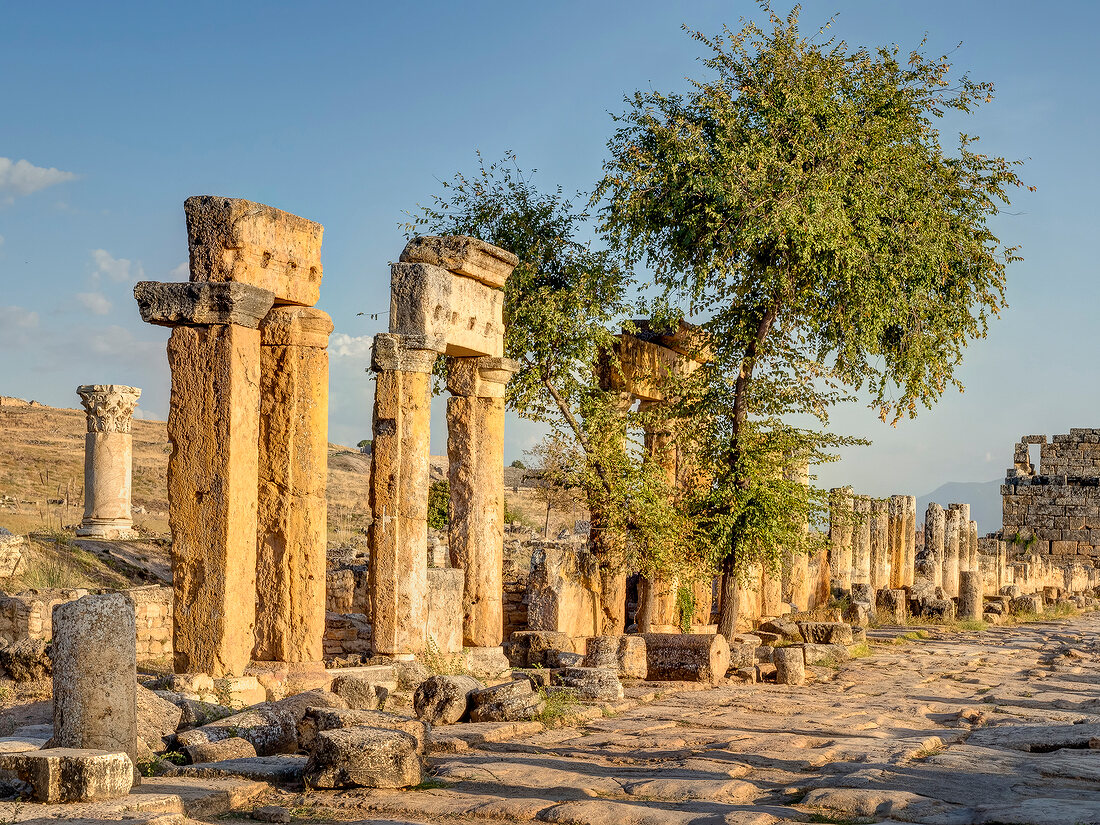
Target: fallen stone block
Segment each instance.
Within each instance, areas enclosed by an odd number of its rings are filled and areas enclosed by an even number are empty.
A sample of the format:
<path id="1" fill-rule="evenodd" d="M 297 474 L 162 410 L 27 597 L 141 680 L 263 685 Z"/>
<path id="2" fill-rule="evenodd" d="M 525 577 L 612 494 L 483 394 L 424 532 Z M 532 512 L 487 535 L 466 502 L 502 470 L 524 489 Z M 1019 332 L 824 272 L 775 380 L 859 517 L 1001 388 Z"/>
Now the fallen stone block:
<path id="1" fill-rule="evenodd" d="M 484 703 L 473 708 L 470 712 L 470 720 L 475 723 L 484 722 L 517 722 L 534 720 L 545 710 L 545 702 L 536 692 L 525 696 L 511 696 Z"/>
<path id="2" fill-rule="evenodd" d="M 319 732 L 305 769 L 304 780 L 308 787 L 316 789 L 331 789 L 357 787 L 380 788 L 401 788 L 419 784 L 423 778 L 423 763 L 414 737 L 402 731 L 367 727 L 366 726 Z"/>
<path id="3" fill-rule="evenodd" d="M 473 677 L 460 675 L 456 676 L 439 675 L 425 680 L 416 690 L 414 696 L 414 710 L 418 718 L 432 725 L 443 725 L 457 723 L 466 716 L 470 708 L 470 694 L 484 688 L 484 684 Z"/>
<path id="4" fill-rule="evenodd" d="M 621 678 L 645 679 L 647 668 L 644 638 L 634 635 L 588 637 L 586 641 L 586 650 L 583 667 L 615 670 Z"/>
<path id="5" fill-rule="evenodd" d="M 837 644 L 826 644 L 828 645 L 805 643 L 802 648 L 806 665 L 825 664 L 834 664 L 851 659 L 850 654 L 846 646 Z"/>
<path id="6" fill-rule="evenodd" d="M 334 678 L 332 685 L 332 692 L 343 699 L 349 708 L 355 710 L 375 710 L 381 708 L 389 695 L 389 690 L 384 686 L 369 681 L 357 676 L 348 676 L 342 675 Z"/>
<path id="7" fill-rule="evenodd" d="M 171 326 L 217 325 L 232 324 L 256 330 L 272 306 L 275 296 L 269 291 L 241 283 L 179 283 L 139 282 L 133 289 L 143 321 L 154 325 Z"/>
<path id="8" fill-rule="evenodd" d="M 183 712 L 180 707 L 138 684 L 136 694 L 137 728 L 138 737 L 154 750 L 159 750 L 164 739 L 175 734 L 181 723 Z"/>
<path id="9" fill-rule="evenodd" d="M 851 625 L 843 622 L 799 622 L 798 626 L 804 641 L 813 644 L 851 644 L 853 640 Z"/>
<path id="10" fill-rule="evenodd" d="M 0 755 L 0 770 L 12 770 L 23 781 L 31 785 L 35 802 L 48 803 L 92 802 L 115 799 L 128 794 L 133 783 L 133 766 L 127 753 L 71 748 L 53 748 L 51 749 Z"/>
<path id="11" fill-rule="evenodd" d="M 907 602 L 906 591 L 901 589 L 884 589 L 877 592 L 876 609 L 879 622 L 886 625 L 897 625 L 904 626 L 907 622 Z"/>
<path id="12" fill-rule="evenodd" d="M 1035 594 L 1017 596 L 1010 601 L 1010 612 L 1015 615 L 1024 614 L 1042 614 L 1044 608 L 1042 596 Z"/>
<path id="13" fill-rule="evenodd" d="M 489 679 L 506 678 L 511 667 L 501 647 L 470 647 L 464 649 L 462 654 L 466 671 L 478 678 Z"/>
<path id="14" fill-rule="evenodd" d="M 758 632 L 774 633 L 783 641 L 791 643 L 801 643 L 803 640 L 798 624 L 791 620 L 786 618 L 774 618 L 764 622 L 757 628 Z"/>
<path id="15" fill-rule="evenodd" d="M 42 639 L 24 638 L 0 649 L 0 665 L 15 682 L 37 681 L 50 678 L 52 674 L 52 663 L 49 643 Z"/>
<path id="16" fill-rule="evenodd" d="M 208 763 L 234 759 L 254 758 L 258 755 L 254 746 L 248 740 L 238 737 L 233 737 L 213 742 L 206 742 L 184 747 L 183 750 L 192 764 Z"/>
<path id="17" fill-rule="evenodd" d="M 176 730 L 199 727 L 229 716 L 235 713 L 232 709 L 219 704 L 189 698 L 182 693 L 171 691 L 152 691 L 159 697 L 173 704 L 181 710 L 181 717 Z"/>
<path id="18" fill-rule="evenodd" d="M 417 749 L 422 752 L 431 727 L 428 723 L 412 717 L 376 710 L 366 710 L 322 708 L 310 708 L 298 724 L 299 746 L 306 751 L 311 750 L 318 734 L 323 731 L 365 726 L 385 729 L 400 730 L 414 737 L 417 741 Z"/>
<path id="19" fill-rule="evenodd" d="M 178 734 L 177 742 L 182 747 L 218 741 L 236 736 L 246 739 L 253 745 L 260 756 L 294 752 L 298 749 L 296 720 L 290 712 L 281 710 L 270 704 L 264 703 L 212 723 Z"/>
<path id="20" fill-rule="evenodd" d="M 589 701 L 612 701 L 623 698 L 624 694 L 623 687 L 616 670 L 585 667 L 572 667 L 561 670 L 557 680 L 559 685 L 574 689 L 578 698 Z"/>
<path id="21" fill-rule="evenodd" d="M 196 779 L 213 779 L 233 777 L 272 784 L 293 784 L 301 781 L 307 761 L 307 756 L 295 754 L 281 754 L 269 756 L 257 756 L 178 766 L 165 769 L 163 775 L 167 777 L 186 777 Z"/>
<path id="22" fill-rule="evenodd" d="M 776 648 L 773 657 L 773 662 L 776 669 L 776 681 L 781 684 L 800 685 L 805 682 L 805 656 L 803 648 L 795 646 Z"/>
<path id="23" fill-rule="evenodd" d="M 271 704 L 276 711 L 288 714 L 294 720 L 295 726 L 303 718 L 308 710 L 312 708 L 325 708 L 348 709 L 348 703 L 341 697 L 326 689 L 317 689 L 293 695 Z"/>
<path id="24" fill-rule="evenodd" d="M 505 647 L 505 653 L 512 666 L 524 668 L 549 666 L 546 657 L 547 653 L 561 651 L 574 652 L 571 638 L 565 632 L 532 630 L 534 631 L 517 631 L 512 634 L 509 642 Z"/>
<path id="25" fill-rule="evenodd" d="M 646 644 L 648 681 L 696 681 L 717 684 L 727 673 L 730 662 L 730 648 L 724 637 L 719 634 L 642 634 Z"/>
<path id="26" fill-rule="evenodd" d="M 7 578 L 20 574 L 25 568 L 24 551 L 26 547 L 26 540 L 23 536 L 11 534 L 8 530 L 0 527 L 0 578 Z"/>

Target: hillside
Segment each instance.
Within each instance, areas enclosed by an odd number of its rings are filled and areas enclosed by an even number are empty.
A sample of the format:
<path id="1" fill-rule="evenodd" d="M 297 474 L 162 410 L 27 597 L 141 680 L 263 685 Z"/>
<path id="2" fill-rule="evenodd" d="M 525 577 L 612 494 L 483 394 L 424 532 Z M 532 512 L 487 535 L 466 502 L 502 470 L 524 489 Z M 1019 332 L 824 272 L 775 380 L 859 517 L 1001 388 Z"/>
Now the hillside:
<path id="1" fill-rule="evenodd" d="M 946 508 L 948 504 L 956 502 L 971 504 L 971 519 L 977 522 L 979 535 L 983 535 L 1000 530 L 1002 523 L 1002 500 L 1000 490 L 1002 481 L 999 479 L 987 482 L 950 482 L 917 499 L 917 522 L 922 523 L 929 502 L 935 502 Z"/>

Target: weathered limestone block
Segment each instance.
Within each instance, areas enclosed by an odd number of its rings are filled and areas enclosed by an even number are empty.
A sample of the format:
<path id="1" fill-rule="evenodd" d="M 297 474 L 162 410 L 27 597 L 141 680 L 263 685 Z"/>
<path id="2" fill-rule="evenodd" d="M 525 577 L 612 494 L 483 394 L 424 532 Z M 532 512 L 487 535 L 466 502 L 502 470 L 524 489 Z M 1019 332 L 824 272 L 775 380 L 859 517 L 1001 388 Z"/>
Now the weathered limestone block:
<path id="1" fill-rule="evenodd" d="M 258 519 L 257 533 L 255 659 L 259 661 L 319 662 L 324 654 L 327 511 L 326 498 L 328 427 L 328 370 L 327 341 L 333 325 L 327 313 L 307 307 L 285 306 L 273 308 L 261 324 Z"/>
<path id="2" fill-rule="evenodd" d="M 0 754 L 0 770 L 13 771 L 32 788 L 34 801 L 40 803 L 98 802 L 124 797 L 129 793 L 133 782 L 133 767 L 127 754 L 101 750 L 69 748 L 65 747 L 14 753 Z"/>
<path id="3" fill-rule="evenodd" d="M 983 602 L 981 580 L 981 572 L 969 570 L 960 573 L 960 579 L 958 609 L 958 618 L 962 620 L 976 621 L 981 620 L 983 612 Z"/>
<path id="4" fill-rule="evenodd" d="M 907 610 L 906 591 L 899 589 L 884 589 L 877 592 L 876 609 L 879 621 L 883 624 L 903 626 L 907 624 Z"/>
<path id="5" fill-rule="evenodd" d="M 374 653 L 384 655 L 419 653 L 424 650 L 427 627 L 427 506 L 429 478 L 431 371 L 438 353 L 408 347 L 399 335 L 376 335 L 371 366 L 376 374 L 370 503 L 373 520 L 370 530 L 371 561 L 370 588 L 373 608 L 372 627 Z"/>
<path id="6" fill-rule="evenodd" d="M 498 358 L 503 357 L 503 291 L 486 285 L 474 279 L 455 275 L 443 268 L 422 263 L 397 263 L 391 265 L 390 333 L 423 337 L 429 348 L 457 357 L 489 356 Z"/>
<path id="7" fill-rule="evenodd" d="M 414 711 L 419 719 L 431 725 L 442 725 L 451 724 L 461 721 L 469 711 L 471 694 L 485 687 L 481 682 L 470 676 L 461 675 L 451 676 L 442 675 L 430 677 L 418 686 L 414 695 Z"/>
<path id="8" fill-rule="evenodd" d="M 381 788 L 399 788 L 417 785 L 423 780 L 423 761 L 417 749 L 417 739 L 403 731 L 363 726 L 318 732 L 303 778 L 308 788 L 329 789 L 356 787 Z"/>
<path id="9" fill-rule="evenodd" d="M 54 745 L 61 748 L 87 748 L 126 754 L 137 765 L 136 634 L 133 602 L 123 594 L 88 595 L 75 601 L 56 606 L 54 610 L 52 654 L 54 663 L 53 672 Z"/>
<path id="10" fill-rule="evenodd" d="M 591 553 L 569 545 L 539 544 L 533 550 L 527 588 L 528 610 L 528 627 L 533 630 L 551 630 L 563 632 L 572 637 L 598 636 L 600 628 L 599 588 L 600 576 L 597 561 Z"/>
<path id="11" fill-rule="evenodd" d="M 779 684 L 800 685 L 805 681 L 805 664 L 804 652 L 801 647 L 793 646 L 774 649 L 772 661 L 776 668 L 776 680 Z"/>
<path id="12" fill-rule="evenodd" d="M 805 665 L 812 665 L 824 663 L 834 663 L 847 660 L 851 657 L 846 646 L 837 644 L 819 644 L 807 643 L 802 646 Z"/>
<path id="13" fill-rule="evenodd" d="M 138 737 L 154 750 L 159 750 L 165 744 L 163 740 L 174 735 L 179 727 L 182 720 L 183 711 L 180 707 L 141 685 L 136 685 L 136 725 Z"/>
<path id="14" fill-rule="evenodd" d="M 473 692 L 469 697 L 471 702 L 470 721 L 477 722 L 527 721 L 537 717 L 545 707 L 545 703 L 541 696 L 533 691 L 530 679 L 519 678 Z"/>
<path id="15" fill-rule="evenodd" d="M 854 510 L 852 491 L 851 487 L 841 487 L 830 490 L 829 557 L 829 566 L 831 577 L 830 586 L 834 596 L 840 597 L 850 590 L 852 579 L 852 549 Z"/>
<path id="16" fill-rule="evenodd" d="M 607 669 L 587 667 L 569 667 L 561 670 L 557 680 L 560 685 L 575 690 L 579 699 L 590 701 L 611 701 L 622 699 L 624 695 L 623 687 L 617 672 L 617 668 Z"/>
<path id="17" fill-rule="evenodd" d="M 231 283 L 179 283 L 138 282 L 133 289 L 144 322 L 164 326 L 199 326 L 232 324 L 256 330 L 273 305 L 274 295 L 269 291 L 245 284 Z"/>
<path id="18" fill-rule="evenodd" d="M 647 681 L 697 681 L 718 684 L 725 676 L 730 664 L 730 646 L 721 634 L 644 634 L 647 659 Z"/>
<path id="19" fill-rule="evenodd" d="M 318 733 L 325 731 L 363 726 L 403 731 L 415 738 L 417 745 L 417 751 L 422 752 L 431 728 L 428 723 L 412 717 L 376 710 L 360 710 L 325 708 L 310 708 L 298 723 L 299 746 L 306 751 L 312 750 Z"/>
<path id="20" fill-rule="evenodd" d="M 960 573 L 973 569 L 971 565 L 969 523 L 970 525 L 970 505 L 966 503 L 950 503 L 948 509 L 958 512 L 957 521 L 958 541 L 959 546 L 958 557 L 958 568 Z"/>
<path id="21" fill-rule="evenodd" d="M 554 631 L 527 630 L 513 633 L 505 649 L 511 666 L 522 668 L 541 667 L 548 667 L 547 654 L 556 651 L 574 651 L 571 637 L 566 633 Z"/>
<path id="22" fill-rule="evenodd" d="M 323 227 L 319 224 L 269 206 L 241 199 L 212 196 L 193 196 L 184 201 L 190 256 L 190 277 L 191 281 L 234 282 L 260 287 L 273 293 L 278 303 L 312 306 L 317 303 L 323 271 L 320 260 Z"/>
<path id="23" fill-rule="evenodd" d="M 451 565 L 464 572 L 463 607 L 463 644 L 472 647 L 493 647 L 501 644 L 503 631 L 503 590 L 504 492 L 503 473 L 504 391 L 507 380 L 519 368 L 515 361 L 501 358 L 453 358 L 449 364 L 448 386 L 452 394 L 447 403 L 449 478 L 450 493 L 448 539 Z"/>
<path id="24" fill-rule="evenodd" d="M 889 544 L 889 501 L 882 499 L 875 499 L 871 501 L 870 530 L 871 584 L 874 591 L 889 587 L 891 574 L 890 567 Z"/>
<path id="25" fill-rule="evenodd" d="M 202 672 L 216 677 L 243 674 L 254 648 L 260 364 L 260 333 L 235 324 L 203 327 L 175 327 L 168 342 L 168 358 L 173 380 L 167 431 L 172 448 L 168 463 L 169 525 L 173 536 L 172 559 L 175 614 L 173 645 L 176 672 Z"/>
<path id="26" fill-rule="evenodd" d="M 333 679 L 331 687 L 333 693 L 343 699 L 351 710 L 377 710 L 383 705 L 390 692 L 387 687 L 355 675 L 340 675 Z"/>
<path id="27" fill-rule="evenodd" d="M 644 340 L 630 333 L 622 333 L 616 342 L 615 351 L 617 358 L 616 368 L 601 371 L 601 385 L 604 389 L 622 392 L 646 401 L 664 401 L 670 380 L 688 376 L 700 366 L 699 361 L 653 342 Z"/>
<path id="28" fill-rule="evenodd" d="M 1042 614 L 1044 611 L 1043 599 L 1041 595 L 1033 594 L 1027 594 L 1011 599 L 1010 608 L 1011 613 L 1015 615 L 1022 614 Z"/>
<path id="29" fill-rule="evenodd" d="M 288 710 L 283 710 L 270 703 L 261 703 L 241 712 L 179 734 L 176 740 L 181 748 L 237 737 L 245 739 L 253 745 L 259 755 L 264 756 L 282 753 L 293 753 L 298 749 L 297 732 L 297 718 Z"/>
<path id="30" fill-rule="evenodd" d="M 8 578 L 16 575 L 25 569 L 26 563 L 23 555 L 28 543 L 24 536 L 14 535 L 4 528 L 0 528 L 0 578 Z"/>
<path id="31" fill-rule="evenodd" d="M 231 759 L 253 758 L 257 756 L 257 752 L 252 743 L 238 736 L 212 742 L 204 742 L 186 746 L 184 752 L 192 764 L 215 762 Z"/>
<path id="32" fill-rule="evenodd" d="M 507 279 L 520 260 L 514 254 L 479 239 L 465 236 L 417 236 L 408 242 L 400 257 L 401 262 L 430 264 L 473 279 L 496 289 L 503 289 Z"/>
<path id="33" fill-rule="evenodd" d="M 133 412 L 142 390 L 133 387 L 118 385 L 82 385 L 76 390 L 86 411 L 87 433 L 85 437 L 85 506 L 83 519 L 76 535 L 113 539 L 133 537 L 131 506 L 132 441 L 131 429 Z"/>
<path id="34" fill-rule="evenodd" d="M 853 640 L 852 626 L 843 622 L 797 622 L 800 632 L 805 642 L 820 644 L 851 644 Z"/>
<path id="35" fill-rule="evenodd" d="M 463 648 L 463 611 L 464 571 L 452 568 L 429 568 L 427 572 L 428 594 L 427 617 L 427 636 L 436 651 L 443 654 L 452 654 L 461 652 Z"/>
<path id="36" fill-rule="evenodd" d="M 586 641 L 586 650 L 584 666 L 590 668 L 600 668 L 616 671 L 621 678 L 644 679 L 647 672 L 646 648 L 644 638 L 635 635 L 589 637 Z"/>

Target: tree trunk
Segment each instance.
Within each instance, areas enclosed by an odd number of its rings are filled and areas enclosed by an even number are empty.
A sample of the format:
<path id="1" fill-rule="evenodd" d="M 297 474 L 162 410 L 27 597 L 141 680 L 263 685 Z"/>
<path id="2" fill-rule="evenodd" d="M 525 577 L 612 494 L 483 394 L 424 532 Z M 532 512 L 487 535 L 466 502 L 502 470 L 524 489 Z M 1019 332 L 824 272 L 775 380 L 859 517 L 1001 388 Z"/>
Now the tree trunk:
<path id="1" fill-rule="evenodd" d="M 638 603 L 635 621 L 637 633 L 652 633 L 654 609 L 654 598 L 652 582 L 646 576 L 640 576 L 638 582 Z"/>
<path id="2" fill-rule="evenodd" d="M 734 559 L 732 553 L 723 560 L 720 584 L 720 606 L 717 632 L 724 636 L 727 640 L 731 639 L 736 632 L 738 616 L 738 593 L 737 580 L 734 569 Z"/>
<path id="3" fill-rule="evenodd" d="M 599 607 L 601 635 L 621 635 L 625 630 L 626 609 L 625 602 L 625 574 L 617 570 L 614 565 L 614 548 L 608 546 L 611 537 L 605 528 L 605 517 L 597 505 L 590 510 L 589 548 L 599 565 L 600 580 Z"/>

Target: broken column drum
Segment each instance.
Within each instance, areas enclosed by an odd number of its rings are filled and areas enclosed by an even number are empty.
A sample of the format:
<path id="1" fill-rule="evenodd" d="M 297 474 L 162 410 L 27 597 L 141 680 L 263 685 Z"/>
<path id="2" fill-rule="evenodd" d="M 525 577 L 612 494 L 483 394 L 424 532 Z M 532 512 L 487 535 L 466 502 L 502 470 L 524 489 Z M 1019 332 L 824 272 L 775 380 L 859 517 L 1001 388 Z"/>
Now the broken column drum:
<path id="1" fill-rule="evenodd" d="M 504 250 L 470 237 L 414 237 L 391 268 L 390 331 L 375 337 L 372 368 L 376 376 L 371 491 L 373 521 L 370 532 L 373 649 L 376 654 L 406 656 L 423 652 L 427 643 L 427 570 L 426 557 L 431 374 L 438 355 L 449 359 L 448 445 L 450 492 L 449 548 L 453 566 L 463 569 L 463 644 L 470 647 L 499 647 L 503 634 L 503 429 L 505 385 L 519 365 L 504 357 L 503 287 L 519 259 Z"/>
<path id="2" fill-rule="evenodd" d="M 135 535 L 132 530 L 131 495 L 132 461 L 132 417 L 141 392 L 138 388 L 119 385 L 82 385 L 76 390 L 86 411 L 87 433 L 85 439 L 84 495 L 85 509 L 81 524 L 76 535 L 108 539 L 130 538 Z"/>

